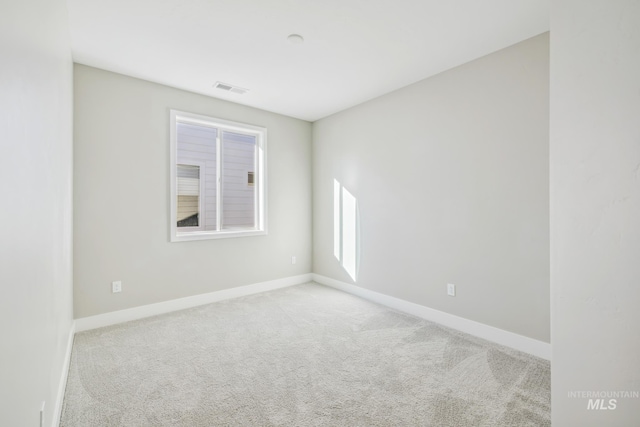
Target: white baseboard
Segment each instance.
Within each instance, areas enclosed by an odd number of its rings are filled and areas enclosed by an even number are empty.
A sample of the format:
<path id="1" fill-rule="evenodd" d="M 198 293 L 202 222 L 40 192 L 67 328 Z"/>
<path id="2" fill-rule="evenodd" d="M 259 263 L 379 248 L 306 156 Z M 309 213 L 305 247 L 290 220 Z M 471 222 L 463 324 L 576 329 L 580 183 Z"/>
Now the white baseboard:
<path id="1" fill-rule="evenodd" d="M 304 283 L 312 280 L 312 273 L 306 274 L 257 283 L 178 299 L 152 304 L 76 319 L 76 332 L 80 332 L 125 322 L 184 309 L 224 300 L 286 287 Z"/>
<path id="2" fill-rule="evenodd" d="M 242 296 L 254 294 L 304 283 L 312 280 L 380 304 L 478 337 L 548 360 L 551 358 L 551 345 L 547 343 L 484 324 L 380 293 L 314 273 L 300 275 L 197 295 L 93 316 L 75 319 L 75 332 L 79 332 L 193 307 Z M 65 382 L 74 334 L 71 332 L 66 363 Z M 56 411 L 61 410 L 62 398 L 60 394 Z M 64 385 L 61 380 L 61 394 L 64 394 Z"/>
<path id="3" fill-rule="evenodd" d="M 60 422 L 63 401 L 68 375 L 73 344 L 76 326 L 75 321 L 72 321 L 67 341 L 67 345 L 63 367 L 59 381 L 57 395 L 51 425 L 53 427 L 58 427 Z"/>
<path id="4" fill-rule="evenodd" d="M 551 345 L 547 343 L 494 327 L 417 304 L 369 290 L 355 285 L 343 282 L 313 273 L 312 277 L 315 282 L 358 296 L 371 301 L 457 330 L 490 341 L 548 360 L 551 360 Z"/>

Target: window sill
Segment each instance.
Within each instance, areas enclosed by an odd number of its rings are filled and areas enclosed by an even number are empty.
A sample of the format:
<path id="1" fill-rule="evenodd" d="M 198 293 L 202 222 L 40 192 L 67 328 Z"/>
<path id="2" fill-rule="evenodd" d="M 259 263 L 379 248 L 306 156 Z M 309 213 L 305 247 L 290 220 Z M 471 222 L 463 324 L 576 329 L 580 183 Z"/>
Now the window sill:
<path id="1" fill-rule="evenodd" d="M 171 236 L 171 242 L 218 239 L 227 238 L 247 237 L 264 235 L 268 234 L 266 230 L 249 230 L 245 231 L 232 230 L 228 231 L 218 231 L 206 232 L 202 231 L 194 232 L 180 232 Z"/>

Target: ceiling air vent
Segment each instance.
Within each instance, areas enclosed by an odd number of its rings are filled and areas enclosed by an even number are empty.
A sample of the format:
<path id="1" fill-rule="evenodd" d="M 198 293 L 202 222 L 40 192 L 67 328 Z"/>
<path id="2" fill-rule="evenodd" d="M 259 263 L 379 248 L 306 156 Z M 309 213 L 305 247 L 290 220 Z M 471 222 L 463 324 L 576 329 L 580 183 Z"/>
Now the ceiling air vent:
<path id="1" fill-rule="evenodd" d="M 249 91 L 246 89 L 235 86 L 225 83 L 219 82 L 219 81 L 215 83 L 214 88 L 233 93 L 242 95 Z"/>

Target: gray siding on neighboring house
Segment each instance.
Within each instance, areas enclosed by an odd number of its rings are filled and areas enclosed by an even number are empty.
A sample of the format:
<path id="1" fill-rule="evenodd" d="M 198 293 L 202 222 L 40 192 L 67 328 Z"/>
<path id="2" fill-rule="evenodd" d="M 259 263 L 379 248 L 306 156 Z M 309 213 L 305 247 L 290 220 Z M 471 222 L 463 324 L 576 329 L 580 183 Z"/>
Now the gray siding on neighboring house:
<path id="1" fill-rule="evenodd" d="M 254 172 L 256 146 L 254 137 L 223 131 L 223 228 L 250 227 L 255 226 L 254 206 L 255 202 L 255 187 L 248 184 L 248 172 Z"/>
<path id="2" fill-rule="evenodd" d="M 222 204 L 223 208 L 222 229 L 230 229 L 240 227 L 251 227 L 255 225 L 254 211 L 255 197 L 254 186 L 248 184 L 248 172 L 254 172 L 256 146 L 254 137 L 230 132 L 223 132 L 222 136 L 223 158 L 222 177 L 223 197 Z M 177 159 L 178 164 L 193 165 L 200 166 L 200 178 L 205 180 L 204 199 L 204 212 L 200 212 L 200 219 L 203 223 L 205 230 L 216 230 L 216 209 L 217 197 L 216 180 L 217 170 L 216 145 L 217 129 L 186 123 L 177 123 L 178 148 Z M 179 213 L 178 220 L 188 216 L 185 212 Z M 184 196 L 178 191 L 179 197 Z"/>
<path id="3" fill-rule="evenodd" d="M 216 230 L 216 199 L 217 195 L 216 184 L 216 144 L 217 130 L 213 128 L 183 123 L 177 123 L 178 148 L 177 159 L 178 164 L 197 165 L 201 166 L 200 173 L 200 178 L 205 180 L 204 202 L 204 213 L 200 213 L 200 219 L 204 224 L 204 230 Z"/>

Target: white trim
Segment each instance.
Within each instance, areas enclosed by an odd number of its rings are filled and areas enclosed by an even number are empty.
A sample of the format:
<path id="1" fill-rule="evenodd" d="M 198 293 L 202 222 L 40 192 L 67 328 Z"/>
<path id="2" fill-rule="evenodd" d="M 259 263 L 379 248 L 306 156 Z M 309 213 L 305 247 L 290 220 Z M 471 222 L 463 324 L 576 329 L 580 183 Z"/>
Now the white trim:
<path id="1" fill-rule="evenodd" d="M 311 281 L 312 274 L 294 276 L 263 282 L 187 297 L 107 313 L 76 319 L 76 331 L 79 332 L 139 319 L 198 306 L 224 300 L 258 293 L 305 283 Z"/>
<path id="2" fill-rule="evenodd" d="M 216 239 L 227 238 L 246 237 L 267 235 L 267 231 L 263 230 L 245 230 L 237 231 L 233 230 L 213 231 L 214 230 L 206 231 L 183 232 L 177 233 L 177 240 L 172 241 L 175 242 Z"/>
<path id="3" fill-rule="evenodd" d="M 62 407 L 67 381 L 73 345 L 74 337 L 76 330 L 76 323 L 74 320 L 71 325 L 67 342 L 67 346 L 61 374 L 59 381 L 58 389 L 51 426 L 54 427 L 58 427 L 60 420 L 62 411 Z"/>
<path id="4" fill-rule="evenodd" d="M 169 207 L 170 211 L 169 216 L 170 220 L 169 225 L 169 231 L 170 241 L 172 242 L 176 241 L 177 225 L 177 156 L 177 121 L 176 121 L 178 112 L 170 109 L 170 116 L 169 155 L 169 169 L 170 173 L 169 184 Z"/>
<path id="5" fill-rule="evenodd" d="M 255 135 L 258 136 L 266 129 L 264 127 L 243 123 L 198 114 L 171 109 L 172 117 L 177 117 L 180 121 L 215 128 L 221 128 L 229 131 Z"/>
<path id="6" fill-rule="evenodd" d="M 256 195 L 256 218 L 255 223 L 257 228 L 264 231 L 264 235 L 268 233 L 268 192 L 267 188 L 268 183 L 267 172 L 267 143 L 268 129 L 263 127 L 263 132 L 257 136 L 256 159 L 256 167 L 254 173 L 254 191 Z M 257 178 L 257 187 L 255 186 Z"/>
<path id="7" fill-rule="evenodd" d="M 222 131 L 221 129 L 217 129 L 216 136 L 216 226 L 215 231 L 218 232 L 222 230 L 222 222 L 223 216 L 222 207 L 223 197 L 222 199 L 223 191 L 223 185 L 222 181 L 223 171 L 223 157 L 221 137 Z"/>
<path id="8" fill-rule="evenodd" d="M 317 274 L 312 273 L 313 281 L 360 297 L 377 303 L 457 330 L 493 342 L 548 360 L 551 360 L 551 344 L 464 318 L 400 299 L 383 294 Z"/>

